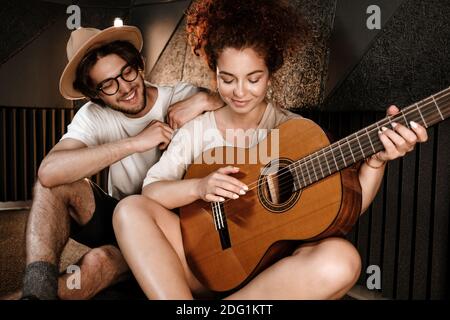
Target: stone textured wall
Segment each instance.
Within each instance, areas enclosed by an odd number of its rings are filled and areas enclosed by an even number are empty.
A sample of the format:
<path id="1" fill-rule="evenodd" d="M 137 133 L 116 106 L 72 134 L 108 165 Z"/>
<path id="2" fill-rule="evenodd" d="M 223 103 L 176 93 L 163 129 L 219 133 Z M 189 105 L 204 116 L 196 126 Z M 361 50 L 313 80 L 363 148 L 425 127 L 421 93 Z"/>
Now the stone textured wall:
<path id="1" fill-rule="evenodd" d="M 432 0 L 428 1 L 414 0 L 405 0 L 382 29 L 359 63 L 330 98 L 323 105 L 324 110 L 340 111 L 349 110 L 384 110 L 391 104 L 405 106 L 450 86 L 450 25 L 448 21 L 450 14 L 450 0 Z"/>
<path id="2" fill-rule="evenodd" d="M 303 47 L 296 56 L 286 61 L 284 66 L 274 75 L 272 92 L 274 100 L 282 106 L 292 109 L 313 107 L 319 105 L 322 101 L 324 80 L 326 75 L 328 52 L 328 42 L 331 32 L 335 4 L 335 0 L 318 1 L 313 3 L 305 0 L 291 0 L 292 6 L 300 12 L 311 26 L 314 42 Z M 202 87 L 212 88 L 214 75 L 210 71 L 205 62 L 193 54 L 186 42 L 184 27 L 186 22 L 182 21 L 156 64 L 147 77 L 152 83 L 167 84 L 173 84 L 179 81 L 186 81 Z"/>

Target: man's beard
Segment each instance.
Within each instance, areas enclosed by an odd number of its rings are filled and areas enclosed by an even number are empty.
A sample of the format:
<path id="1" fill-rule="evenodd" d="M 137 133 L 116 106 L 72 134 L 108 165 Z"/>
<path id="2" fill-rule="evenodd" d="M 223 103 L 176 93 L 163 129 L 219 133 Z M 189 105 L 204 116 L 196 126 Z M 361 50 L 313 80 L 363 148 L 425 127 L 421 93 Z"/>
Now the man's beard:
<path id="1" fill-rule="evenodd" d="M 124 113 L 124 114 L 133 115 L 139 114 L 143 110 L 145 109 L 147 103 L 147 99 L 146 88 L 144 84 L 143 87 L 143 104 L 133 109 L 127 109 L 117 105 L 108 105 L 111 109 Z M 134 89 L 135 88 L 131 89 L 134 90 Z M 138 92 L 135 93 L 138 94 Z"/>

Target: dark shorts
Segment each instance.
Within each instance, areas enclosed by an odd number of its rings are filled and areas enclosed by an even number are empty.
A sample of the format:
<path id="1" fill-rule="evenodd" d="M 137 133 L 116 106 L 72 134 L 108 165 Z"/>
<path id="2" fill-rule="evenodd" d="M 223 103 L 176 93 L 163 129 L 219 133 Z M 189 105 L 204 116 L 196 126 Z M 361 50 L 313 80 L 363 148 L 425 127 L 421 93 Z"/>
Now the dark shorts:
<path id="1" fill-rule="evenodd" d="M 114 233 L 112 222 L 112 218 L 114 210 L 118 202 L 118 200 L 110 196 L 106 193 L 95 183 L 89 180 L 94 195 L 95 203 L 95 210 L 90 220 L 83 226 L 80 225 L 71 217 L 70 237 L 76 241 L 92 248 L 110 244 L 117 246 L 117 242 Z"/>

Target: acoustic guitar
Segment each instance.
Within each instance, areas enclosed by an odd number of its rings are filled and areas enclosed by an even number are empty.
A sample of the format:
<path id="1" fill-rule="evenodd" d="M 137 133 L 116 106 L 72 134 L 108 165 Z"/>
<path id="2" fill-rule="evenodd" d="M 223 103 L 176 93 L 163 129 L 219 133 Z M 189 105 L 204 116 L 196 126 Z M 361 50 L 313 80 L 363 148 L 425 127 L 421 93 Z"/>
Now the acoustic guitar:
<path id="1" fill-rule="evenodd" d="M 292 251 L 299 241 L 310 241 L 332 236 L 341 236 L 350 231 L 361 213 L 361 191 L 355 164 L 384 149 L 377 132 L 394 121 L 409 127 L 412 120 L 427 128 L 447 118 L 450 114 L 450 87 L 440 92 L 405 108 L 395 115 L 383 119 L 344 138 L 331 144 L 323 130 L 312 121 L 305 119 L 292 119 L 280 125 L 277 131 L 272 130 L 263 141 L 253 148 L 242 148 L 224 147 L 207 150 L 200 159 L 225 158 L 223 163 L 201 163 L 198 159 L 187 169 L 184 179 L 200 178 L 228 164 L 241 168 L 238 174 L 232 175 L 250 187 L 246 194 L 235 200 L 227 200 L 223 202 L 206 202 L 199 200 L 180 209 L 181 226 L 184 248 L 188 264 L 197 278 L 210 290 L 221 292 L 232 290 L 241 287 L 261 271 Z M 278 143 L 271 145 L 276 131 Z M 274 153 L 274 146 L 279 149 Z M 265 158 L 261 154 L 270 155 Z"/>

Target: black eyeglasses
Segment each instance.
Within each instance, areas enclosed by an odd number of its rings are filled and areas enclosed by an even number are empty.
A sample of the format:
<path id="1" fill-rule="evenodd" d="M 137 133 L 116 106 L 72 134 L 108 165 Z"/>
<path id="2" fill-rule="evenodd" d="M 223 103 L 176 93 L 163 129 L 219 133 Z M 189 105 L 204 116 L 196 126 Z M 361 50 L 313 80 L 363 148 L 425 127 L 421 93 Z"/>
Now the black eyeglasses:
<path id="1" fill-rule="evenodd" d="M 106 95 L 111 96 L 117 93 L 119 89 L 119 83 L 117 79 L 120 77 L 127 82 L 131 82 L 136 79 L 138 75 L 138 71 L 137 67 L 133 65 L 127 64 L 121 70 L 120 74 L 113 78 L 109 78 L 104 80 L 97 85 L 96 90 L 102 92 Z"/>

